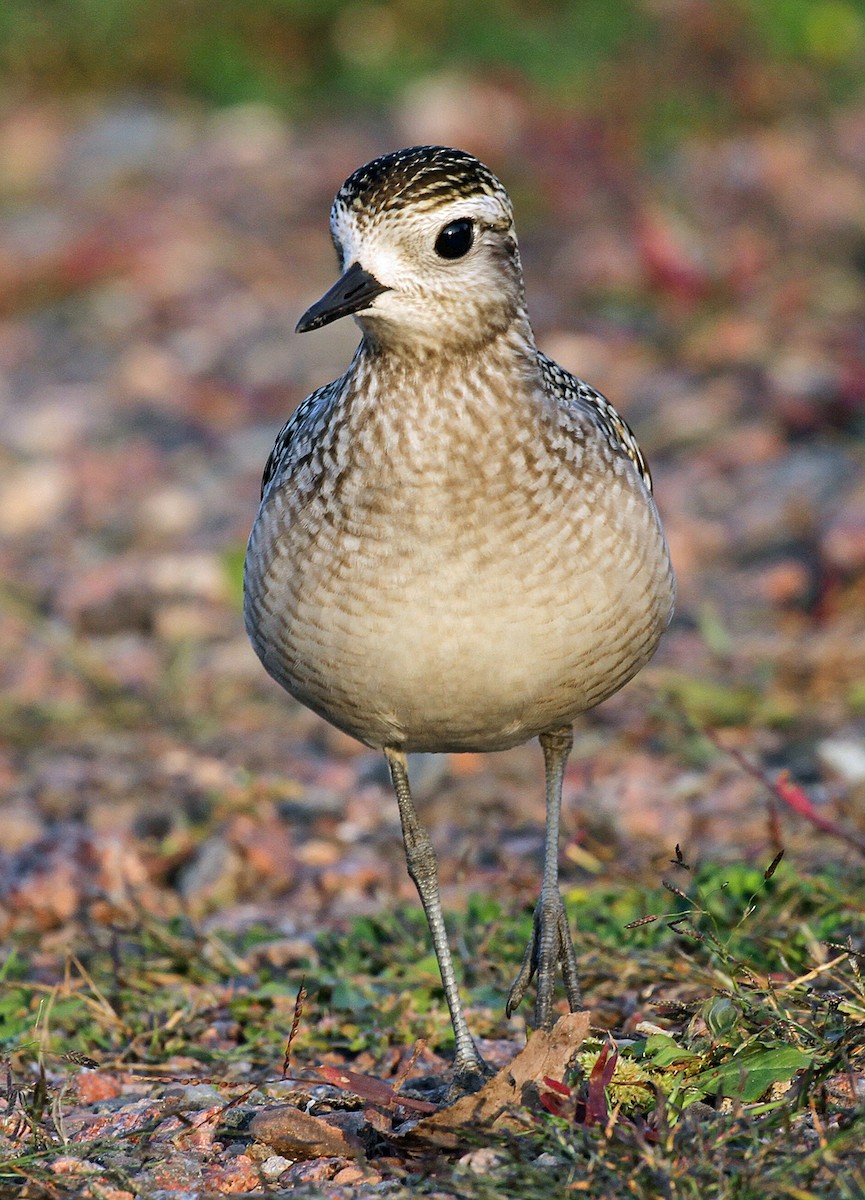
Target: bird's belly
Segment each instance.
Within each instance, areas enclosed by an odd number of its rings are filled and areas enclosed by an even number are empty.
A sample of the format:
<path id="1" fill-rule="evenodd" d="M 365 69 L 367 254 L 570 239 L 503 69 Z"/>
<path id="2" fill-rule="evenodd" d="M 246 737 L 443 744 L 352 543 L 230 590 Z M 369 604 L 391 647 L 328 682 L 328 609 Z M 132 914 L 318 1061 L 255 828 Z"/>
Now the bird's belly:
<path id="1" fill-rule="evenodd" d="M 367 521 L 360 537 L 347 533 L 312 537 L 302 527 L 281 528 L 272 552 L 250 554 L 247 564 L 247 623 L 254 645 L 266 668 L 293 695 L 333 723 L 370 745 L 436 751 L 505 749 L 567 722 L 616 691 L 648 660 L 668 622 L 672 604 L 672 580 L 664 542 L 653 506 L 636 494 L 627 514 L 595 507 L 589 526 L 566 514 L 532 521 L 523 510 L 513 520 L 442 526 L 433 523 L 402 538 Z M 265 528 L 252 535 L 266 538 Z"/>

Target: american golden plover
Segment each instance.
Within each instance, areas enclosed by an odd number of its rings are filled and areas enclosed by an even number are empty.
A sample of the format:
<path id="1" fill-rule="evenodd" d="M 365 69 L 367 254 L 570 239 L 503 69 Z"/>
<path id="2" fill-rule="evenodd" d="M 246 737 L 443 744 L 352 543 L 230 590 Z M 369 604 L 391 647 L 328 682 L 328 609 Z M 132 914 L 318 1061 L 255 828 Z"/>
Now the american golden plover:
<path id="1" fill-rule="evenodd" d="M 560 969 L 572 1011 L 581 1003 L 575 955 L 558 884 L 558 835 L 562 782 L 574 718 L 616 692 L 648 662 L 672 616 L 675 582 L 646 464 L 632 432 L 604 397 L 538 351 L 528 317 L 511 203 L 500 181 L 469 153 L 441 147 L 416 147 L 385 155 L 356 170 L 337 192 L 330 227 L 343 274 L 301 318 L 296 331 L 307 332 L 353 314 L 363 336 L 346 374 L 309 395 L 281 430 L 267 464 L 245 565 L 245 621 L 253 645 L 265 668 L 289 693 L 337 727 L 385 753 L 399 806 L 407 863 L 429 922 L 455 1035 L 455 1077 L 459 1086 L 474 1087 L 486 1071 L 462 1010 L 441 907 L 434 850 L 413 806 L 406 764 L 407 752 L 497 751 L 539 737 L 545 758 L 547 815 L 544 869 L 533 934 L 506 1005 L 510 1014 L 537 975 L 536 1026 L 552 1025 L 555 970 Z"/>

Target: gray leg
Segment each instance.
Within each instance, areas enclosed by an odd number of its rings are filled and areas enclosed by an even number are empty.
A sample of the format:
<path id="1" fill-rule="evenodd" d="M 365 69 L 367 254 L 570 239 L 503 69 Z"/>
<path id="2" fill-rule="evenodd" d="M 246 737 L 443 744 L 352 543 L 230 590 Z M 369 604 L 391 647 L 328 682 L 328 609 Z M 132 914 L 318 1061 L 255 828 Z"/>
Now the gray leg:
<path id="1" fill-rule="evenodd" d="M 480 1054 L 469 1031 L 459 996 L 452 958 L 445 928 L 438 885 L 436 856 L 430 837 L 418 819 L 410 792 L 405 754 L 395 749 L 386 748 L 385 753 L 399 806 L 408 872 L 417 888 L 429 925 L 455 1035 L 455 1071 L 458 1090 L 475 1090 L 490 1073 Z"/>
<path id="2" fill-rule="evenodd" d="M 535 1012 L 535 1027 L 549 1029 L 553 1023 L 552 1001 L 556 967 L 561 967 L 570 1009 L 575 1012 L 581 1008 L 581 995 L 574 950 L 566 914 L 558 886 L 558 860 L 559 822 L 564 771 L 573 742 L 573 735 L 570 726 L 540 736 L 545 762 L 547 815 L 543 882 L 539 901 L 535 909 L 532 936 L 526 950 L 519 973 L 511 989 L 506 1006 L 508 1017 L 516 1009 L 533 977 L 537 974 L 537 994 Z"/>

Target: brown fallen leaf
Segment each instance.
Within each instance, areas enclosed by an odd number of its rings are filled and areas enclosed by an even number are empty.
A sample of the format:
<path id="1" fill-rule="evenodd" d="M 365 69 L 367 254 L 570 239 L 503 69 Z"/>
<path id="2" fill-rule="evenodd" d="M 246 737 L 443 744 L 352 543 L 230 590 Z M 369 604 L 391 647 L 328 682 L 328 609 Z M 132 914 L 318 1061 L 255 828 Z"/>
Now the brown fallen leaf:
<path id="1" fill-rule="evenodd" d="M 545 1086 L 544 1079 L 561 1080 L 567 1068 L 589 1031 L 590 1013 L 583 1011 L 562 1016 L 550 1031 L 538 1030 L 534 1032 L 523 1050 L 476 1093 L 459 1099 L 453 1104 L 418 1122 L 409 1135 L 445 1148 L 455 1148 L 465 1140 L 458 1130 L 469 1125 L 494 1126 L 502 1121 L 511 1108 L 523 1106 L 537 1106 L 538 1091 Z"/>
<path id="2" fill-rule="evenodd" d="M 290 1105 L 276 1105 L 265 1109 L 256 1114 L 250 1123 L 249 1130 L 255 1138 L 272 1148 L 276 1153 L 295 1161 L 325 1157 L 358 1157 L 363 1155 L 362 1143 L 352 1134 L 342 1130 L 322 1119 L 306 1113 Z"/>
<path id="3" fill-rule="evenodd" d="M 323 1064 L 315 1070 L 315 1076 L 333 1086 L 349 1091 L 370 1103 L 391 1107 L 396 1104 L 423 1113 L 432 1113 L 437 1111 L 437 1105 L 410 1097 L 398 1092 L 393 1086 L 375 1077 Z"/>

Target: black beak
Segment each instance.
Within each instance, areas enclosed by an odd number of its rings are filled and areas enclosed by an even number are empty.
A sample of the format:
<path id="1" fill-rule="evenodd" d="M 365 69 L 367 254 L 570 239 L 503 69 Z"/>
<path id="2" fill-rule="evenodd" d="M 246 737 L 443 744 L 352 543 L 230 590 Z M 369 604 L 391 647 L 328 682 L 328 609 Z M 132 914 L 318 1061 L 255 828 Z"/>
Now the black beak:
<path id="1" fill-rule="evenodd" d="M 317 329 L 339 318 L 361 311 L 369 306 L 373 299 L 389 289 L 355 262 L 344 273 L 322 298 L 312 305 L 301 317 L 296 327 L 296 332 L 301 333 Z"/>

